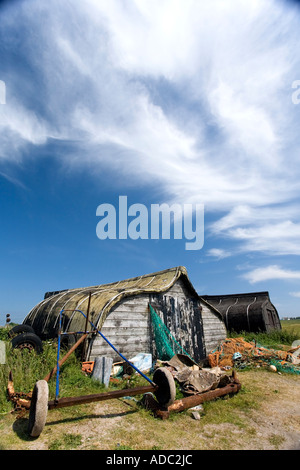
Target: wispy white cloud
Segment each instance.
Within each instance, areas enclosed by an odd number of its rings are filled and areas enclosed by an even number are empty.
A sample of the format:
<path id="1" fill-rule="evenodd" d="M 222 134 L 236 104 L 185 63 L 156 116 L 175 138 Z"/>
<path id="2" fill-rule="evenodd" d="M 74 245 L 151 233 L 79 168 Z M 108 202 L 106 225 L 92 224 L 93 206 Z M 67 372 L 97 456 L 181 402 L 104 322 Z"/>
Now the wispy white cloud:
<path id="1" fill-rule="evenodd" d="M 213 222 L 210 227 L 212 232 L 216 234 L 223 232 L 225 233 L 231 230 L 233 230 L 240 226 L 247 227 L 251 227 L 252 225 L 261 226 L 268 222 L 274 224 L 282 223 L 285 220 L 290 220 L 297 219 L 299 212 L 299 205 L 292 202 L 289 204 L 272 205 L 263 207 L 254 207 L 250 205 L 241 205 L 239 204 L 234 207 L 224 216 L 216 221 Z"/>
<path id="2" fill-rule="evenodd" d="M 212 248 L 207 251 L 207 255 L 212 257 L 218 259 L 218 260 L 226 258 L 231 256 L 231 252 L 228 251 L 223 249 L 217 248 Z"/>
<path id="3" fill-rule="evenodd" d="M 46 145 L 49 139 L 74 141 L 77 145 L 61 157 L 62 164 L 72 168 L 81 165 L 92 165 L 94 175 L 105 166 L 131 181 L 155 185 L 173 202 L 204 203 L 207 211 L 223 213 L 223 217 L 209 227 L 214 235 L 230 238 L 237 246 L 236 250 L 284 254 L 300 254 L 298 245 L 300 221 L 296 203 L 300 190 L 300 167 L 298 153 L 300 138 L 297 126 L 300 109 L 291 102 L 291 84 L 298 77 L 300 62 L 296 53 L 300 46 L 300 13 L 292 3 L 277 0 L 233 1 L 212 0 L 208 2 L 193 0 L 91 0 L 62 2 L 55 0 L 50 3 L 39 0 L 27 0 L 5 8 L 2 13 L 1 38 L 8 51 L 14 53 L 14 63 L 6 56 L 7 96 L 0 121 L 0 163 L 19 161 L 28 145 Z M 224 257 L 226 253 L 211 250 L 210 255 Z M 16 43 L 16 29 L 24 41 Z M 26 72 L 18 65 L 26 62 Z"/>
<path id="4" fill-rule="evenodd" d="M 29 144 L 37 145 L 41 145 L 45 144 L 49 136 L 49 129 L 47 129 L 47 124 L 32 111 L 27 109 L 20 103 L 13 100 L 13 102 L 8 102 L 0 108 L 0 162 L 6 161 L 13 162 L 22 160 L 22 152 Z"/>
<path id="5" fill-rule="evenodd" d="M 300 291 L 296 292 L 290 292 L 290 295 L 297 298 L 300 298 Z"/>
<path id="6" fill-rule="evenodd" d="M 300 249 L 299 242 L 300 234 L 299 211 L 297 204 L 292 203 L 283 205 L 272 205 L 268 207 L 255 208 L 250 206 L 237 206 L 225 216 L 211 224 L 211 230 L 213 234 L 225 237 L 232 240 L 236 243 L 235 249 L 236 253 L 251 252 L 262 252 L 266 254 L 281 255 L 300 255 Z"/>
<path id="7" fill-rule="evenodd" d="M 299 236 L 300 238 L 300 224 L 287 220 L 284 221 L 276 224 L 267 223 L 260 227 L 240 228 L 235 229 L 231 233 L 232 238 L 242 242 L 242 251 L 262 252 L 275 255 L 287 255 L 291 254 L 296 255 L 300 255 Z"/>
<path id="8" fill-rule="evenodd" d="M 277 265 L 270 265 L 270 266 L 258 268 L 252 270 L 242 276 L 243 278 L 247 280 L 252 284 L 260 282 L 265 281 L 276 279 L 287 280 L 296 280 L 300 279 L 300 271 L 284 269 Z"/>
<path id="9" fill-rule="evenodd" d="M 1 171 L 0 172 L 0 177 L 2 177 L 6 179 L 8 181 L 14 185 L 19 187 L 25 190 L 29 189 L 17 178 L 11 175 L 5 173 Z"/>

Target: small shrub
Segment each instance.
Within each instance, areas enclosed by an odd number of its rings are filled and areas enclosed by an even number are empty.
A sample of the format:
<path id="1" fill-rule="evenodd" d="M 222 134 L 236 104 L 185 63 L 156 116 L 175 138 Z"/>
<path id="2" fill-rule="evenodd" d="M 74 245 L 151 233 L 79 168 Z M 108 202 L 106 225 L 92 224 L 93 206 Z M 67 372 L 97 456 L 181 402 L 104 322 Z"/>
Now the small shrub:
<path id="1" fill-rule="evenodd" d="M 0 340 L 4 341 L 8 341 L 9 339 L 9 334 L 10 328 L 8 327 L 0 327 Z"/>

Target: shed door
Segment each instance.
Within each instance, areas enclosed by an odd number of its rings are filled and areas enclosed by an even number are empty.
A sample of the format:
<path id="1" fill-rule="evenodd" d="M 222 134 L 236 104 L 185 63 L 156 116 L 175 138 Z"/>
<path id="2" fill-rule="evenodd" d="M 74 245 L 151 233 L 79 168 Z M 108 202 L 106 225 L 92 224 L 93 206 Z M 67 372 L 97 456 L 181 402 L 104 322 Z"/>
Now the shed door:
<path id="1" fill-rule="evenodd" d="M 274 313 L 272 310 L 268 309 L 266 310 L 267 314 L 267 322 L 271 330 L 277 328 L 277 324 Z"/>
<path id="2" fill-rule="evenodd" d="M 205 357 L 204 340 L 201 313 L 201 306 L 199 306 L 198 301 L 193 299 L 185 299 L 175 298 L 169 295 L 159 294 L 152 294 L 150 297 L 150 302 L 156 312 L 160 317 L 162 321 L 175 339 L 182 349 L 181 353 L 184 354 L 186 352 L 196 363 Z"/>

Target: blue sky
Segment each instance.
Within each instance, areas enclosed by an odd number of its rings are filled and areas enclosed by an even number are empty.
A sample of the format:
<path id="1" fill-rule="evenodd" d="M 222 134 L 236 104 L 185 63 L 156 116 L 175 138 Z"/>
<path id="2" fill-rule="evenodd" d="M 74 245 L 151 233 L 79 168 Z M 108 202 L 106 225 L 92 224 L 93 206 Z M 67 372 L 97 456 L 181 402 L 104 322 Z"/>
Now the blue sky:
<path id="1" fill-rule="evenodd" d="M 42 299 L 46 291 L 101 284 L 181 265 L 186 267 L 191 281 L 200 294 L 226 294 L 267 290 L 280 315 L 299 316 L 300 286 L 300 158 L 300 103 L 293 101 L 293 84 L 300 79 L 300 7 L 297 2 L 278 0 L 210 0 L 92 0 L 74 1 L 16 0 L 0 4 L 0 80 L 5 86 L 5 98 L 0 96 L 0 325 L 8 312 L 14 322 L 22 322 L 31 308 Z M 184 240 L 118 240 L 100 240 L 96 235 L 96 207 L 106 202 L 118 208 L 118 197 L 127 195 L 128 205 L 139 203 L 150 209 L 151 204 L 205 204 L 204 246 L 201 250 L 187 251 Z"/>

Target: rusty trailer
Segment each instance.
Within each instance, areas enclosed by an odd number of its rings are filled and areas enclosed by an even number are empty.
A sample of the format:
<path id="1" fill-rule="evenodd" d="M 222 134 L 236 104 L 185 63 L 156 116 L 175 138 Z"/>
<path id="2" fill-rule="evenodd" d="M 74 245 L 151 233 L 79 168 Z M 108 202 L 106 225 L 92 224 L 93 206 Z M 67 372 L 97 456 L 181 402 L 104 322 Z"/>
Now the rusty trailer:
<path id="1" fill-rule="evenodd" d="M 46 423 L 48 411 L 50 410 L 107 400 L 116 399 L 127 396 L 143 395 L 146 399 L 144 401 L 147 408 L 152 410 L 156 416 L 162 419 L 166 419 L 172 411 L 177 412 L 189 408 L 205 401 L 229 394 L 236 393 L 240 390 L 241 385 L 234 372 L 232 376 L 231 383 L 225 387 L 175 401 L 176 385 L 172 374 L 167 367 L 159 367 L 153 372 L 153 381 L 142 372 L 122 354 L 118 351 L 112 343 L 101 333 L 89 319 L 89 311 L 85 314 L 80 310 L 73 310 L 78 312 L 86 318 L 85 330 L 80 338 L 61 360 L 60 355 L 61 336 L 65 333 L 61 333 L 61 320 L 64 310 L 62 309 L 60 313 L 60 323 L 58 333 L 58 338 L 57 359 L 56 366 L 41 380 L 37 381 L 32 392 L 28 395 L 15 393 L 13 385 L 12 375 L 10 374 L 8 386 L 8 394 L 10 399 L 29 412 L 28 432 L 31 437 L 38 437 L 42 432 Z M 105 392 L 103 393 L 80 396 L 68 397 L 59 398 L 59 391 L 60 369 L 63 364 L 68 358 L 86 339 L 89 334 L 87 328 L 90 323 L 93 334 L 98 333 L 119 356 L 148 381 L 149 385 Z M 56 391 L 54 400 L 49 400 L 49 391 L 48 382 L 56 374 Z"/>
<path id="2" fill-rule="evenodd" d="M 122 354 L 113 345 L 95 326 L 89 319 L 89 311 L 86 316 L 81 310 L 73 310 L 82 314 L 86 319 L 86 324 L 85 331 L 81 337 L 64 357 L 60 360 L 60 351 L 61 337 L 64 333 L 61 332 L 61 321 L 64 310 L 62 309 L 60 313 L 60 318 L 58 336 L 57 361 L 56 365 L 48 375 L 43 379 L 36 382 L 30 400 L 30 407 L 28 428 L 28 432 L 31 437 L 38 437 L 42 432 L 46 422 L 48 410 L 55 409 L 100 401 L 144 394 L 151 391 L 156 397 L 159 407 L 162 411 L 167 409 L 175 400 L 176 388 L 172 373 L 166 368 L 160 368 L 156 370 L 153 375 L 153 381 L 142 372 Z M 60 368 L 70 355 L 86 338 L 89 333 L 87 330 L 88 323 L 91 325 L 93 333 L 98 333 L 120 357 L 148 381 L 150 385 L 146 386 L 112 391 L 96 394 L 81 396 L 59 398 L 59 390 Z M 54 400 L 49 401 L 49 394 L 48 381 L 56 373 L 56 392 Z"/>

